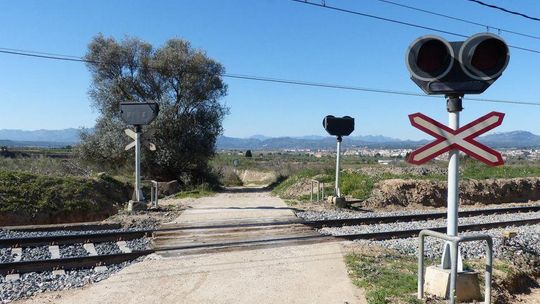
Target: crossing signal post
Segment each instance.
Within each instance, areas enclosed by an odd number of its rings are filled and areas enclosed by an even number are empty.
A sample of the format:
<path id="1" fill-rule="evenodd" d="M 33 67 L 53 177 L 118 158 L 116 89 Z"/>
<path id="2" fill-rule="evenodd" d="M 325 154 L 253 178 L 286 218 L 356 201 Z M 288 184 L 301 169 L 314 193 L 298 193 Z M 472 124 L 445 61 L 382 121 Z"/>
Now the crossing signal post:
<path id="1" fill-rule="evenodd" d="M 141 187 L 141 169 L 140 165 L 141 153 L 141 143 L 146 144 L 151 151 L 157 150 L 154 144 L 141 140 L 142 128 L 143 125 L 147 125 L 151 123 L 159 113 L 159 105 L 155 102 L 120 102 L 121 117 L 124 122 L 135 127 L 135 132 L 129 129 L 125 129 L 125 133 L 134 140 L 134 141 L 126 146 L 126 150 L 133 148 L 135 148 L 135 181 L 133 198 L 135 202 L 132 200 L 128 206 L 128 211 L 133 211 L 133 204 L 141 204 L 144 200 Z"/>
<path id="2" fill-rule="evenodd" d="M 340 175 L 340 167 L 341 147 L 342 137 L 350 135 L 354 130 L 354 118 L 348 116 L 340 117 L 336 117 L 331 115 L 327 115 L 323 120 L 323 126 L 327 132 L 331 135 L 336 136 L 337 140 L 336 163 L 335 188 L 334 186 L 334 202 L 339 205 L 338 201 L 342 203 L 344 201 L 341 196 L 339 185 Z"/>
<path id="3" fill-rule="evenodd" d="M 500 77 L 507 66 L 510 58 L 509 49 L 504 40 L 498 36 L 490 33 L 480 33 L 470 37 L 464 41 L 449 42 L 440 37 L 430 35 L 417 38 L 408 48 L 405 57 L 406 65 L 411 75 L 411 79 L 428 95 L 445 95 L 449 117 L 448 128 L 457 133 L 460 128 L 459 121 L 459 114 L 462 110 L 462 99 L 465 94 L 481 94 L 488 88 Z M 459 151 L 455 146 L 449 150 L 448 179 L 448 200 L 447 235 L 456 237 L 458 233 L 459 171 Z M 445 269 L 457 268 L 462 271 L 462 262 L 460 257 L 456 265 L 451 265 L 451 247 L 447 242 L 444 248 L 441 266 Z M 500 165 L 503 161 L 495 161 L 490 165 Z M 450 290 L 450 297 L 452 301 L 454 294 Z"/>

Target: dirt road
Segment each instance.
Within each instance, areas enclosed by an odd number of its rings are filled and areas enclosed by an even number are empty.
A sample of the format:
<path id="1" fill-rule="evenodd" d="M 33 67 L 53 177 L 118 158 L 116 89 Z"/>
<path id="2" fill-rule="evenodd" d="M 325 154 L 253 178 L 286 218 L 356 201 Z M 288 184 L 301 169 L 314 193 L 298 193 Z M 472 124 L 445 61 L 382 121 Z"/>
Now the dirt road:
<path id="1" fill-rule="evenodd" d="M 98 303 L 191 303 L 224 303 L 298 303 L 323 304 L 366 303 L 361 291 L 351 285 L 343 259 L 341 245 L 334 243 L 314 244 L 276 247 L 239 251 L 234 251 L 166 257 L 152 255 L 142 262 L 128 267 L 104 281 L 79 289 L 44 294 L 19 303 L 77 303 L 81 304 Z M 271 196 L 266 192 L 237 192 L 219 194 L 213 197 L 195 200 L 189 207 L 175 222 L 189 224 L 195 224 L 230 221 L 239 222 L 249 219 L 266 220 L 270 221 L 291 219 L 295 216 L 282 200 Z"/>

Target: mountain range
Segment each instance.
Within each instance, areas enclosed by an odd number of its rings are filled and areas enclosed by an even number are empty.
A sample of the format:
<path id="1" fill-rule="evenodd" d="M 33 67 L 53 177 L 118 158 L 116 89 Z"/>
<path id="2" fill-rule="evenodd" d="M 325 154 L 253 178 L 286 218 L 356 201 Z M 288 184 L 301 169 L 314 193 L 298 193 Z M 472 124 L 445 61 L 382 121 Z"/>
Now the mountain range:
<path id="1" fill-rule="evenodd" d="M 307 149 L 334 149 L 337 140 L 333 137 L 316 135 L 295 137 L 270 137 L 262 135 L 255 135 L 247 138 L 239 138 L 224 136 L 220 136 L 217 141 L 217 149 L 222 150 L 229 150 L 233 149 L 242 150 L 248 149 L 257 150 Z M 60 130 L 37 130 L 33 131 L 6 129 L 0 129 L 0 146 L 47 147 L 60 147 L 79 143 L 79 129 L 71 128 Z M 494 133 L 480 137 L 479 141 L 491 147 L 498 148 L 511 148 L 540 147 L 540 136 L 527 131 L 513 131 L 509 132 Z M 399 148 L 414 148 L 424 144 L 429 140 L 420 140 L 416 141 L 399 139 L 378 135 L 366 135 L 364 136 L 353 136 L 345 137 L 343 141 L 343 147 Z"/>

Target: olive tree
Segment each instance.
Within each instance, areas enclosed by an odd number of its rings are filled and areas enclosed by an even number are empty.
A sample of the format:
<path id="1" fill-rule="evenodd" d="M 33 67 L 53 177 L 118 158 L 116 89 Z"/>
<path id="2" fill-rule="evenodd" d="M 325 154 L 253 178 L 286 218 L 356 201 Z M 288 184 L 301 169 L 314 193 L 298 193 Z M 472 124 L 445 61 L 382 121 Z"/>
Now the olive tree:
<path id="1" fill-rule="evenodd" d="M 160 114 L 150 125 L 143 127 L 143 137 L 156 144 L 157 148 L 155 152 L 143 151 L 143 171 L 160 178 L 189 178 L 193 181 L 198 182 L 207 176 L 209 159 L 214 155 L 216 139 L 222 132 L 222 120 L 229 110 L 219 100 L 226 95 L 227 87 L 221 76 L 224 72 L 223 66 L 207 56 L 205 52 L 191 47 L 189 42 L 179 39 L 168 40 L 162 47 L 156 48 L 140 39 L 127 37 L 120 41 L 99 35 L 92 40 L 85 58 L 89 70 L 92 76 L 92 82 L 89 92 L 93 105 L 99 114 L 94 130 L 90 132 L 82 132 L 78 152 L 81 157 L 87 160 L 111 166 L 116 166 L 133 161 L 132 151 L 126 152 L 123 148 L 130 140 L 122 130 L 128 127 L 121 121 L 119 103 L 125 101 L 135 102 L 156 101 L 160 106 Z"/>

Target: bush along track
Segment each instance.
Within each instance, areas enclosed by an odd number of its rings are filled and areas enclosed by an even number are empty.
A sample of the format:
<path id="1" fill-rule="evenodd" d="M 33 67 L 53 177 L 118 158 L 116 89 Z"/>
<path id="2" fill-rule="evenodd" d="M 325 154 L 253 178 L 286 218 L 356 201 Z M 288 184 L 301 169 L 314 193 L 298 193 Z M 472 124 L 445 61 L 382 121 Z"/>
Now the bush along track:
<path id="1" fill-rule="evenodd" d="M 93 179 L 70 177 L 58 177 L 44 176 L 27 173 L 15 172 L 0 172 L 0 226 L 32 224 L 44 224 L 64 222 L 71 222 L 101 220 L 115 213 L 120 205 L 129 199 L 130 189 L 129 185 L 120 182 L 106 175 Z"/>

